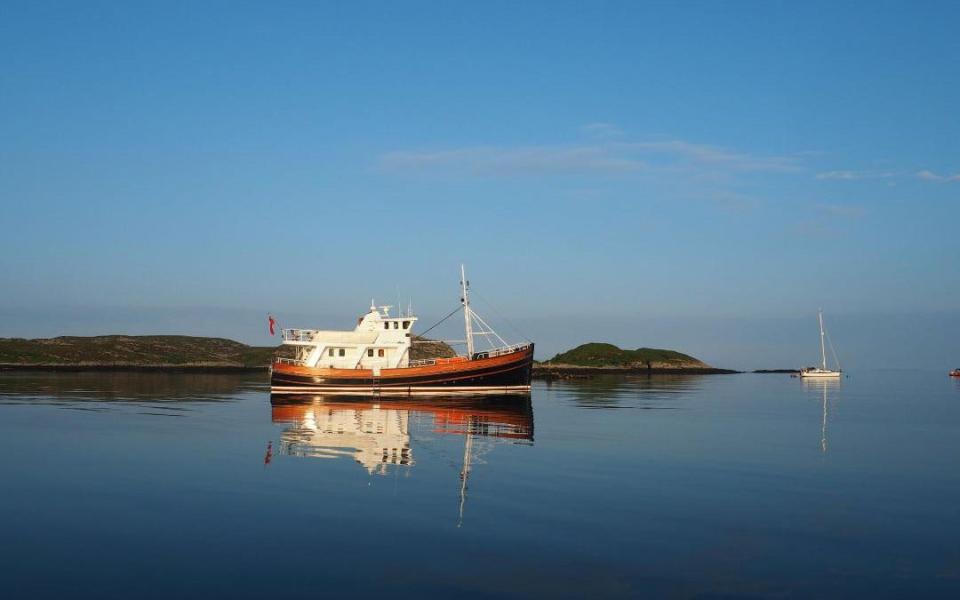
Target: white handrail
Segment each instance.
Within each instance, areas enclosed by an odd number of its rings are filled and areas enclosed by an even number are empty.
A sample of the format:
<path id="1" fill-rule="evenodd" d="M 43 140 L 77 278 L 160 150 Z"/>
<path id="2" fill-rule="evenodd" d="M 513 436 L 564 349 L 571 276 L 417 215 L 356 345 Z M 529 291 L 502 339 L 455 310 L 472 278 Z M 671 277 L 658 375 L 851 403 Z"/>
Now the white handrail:
<path id="1" fill-rule="evenodd" d="M 303 361 L 298 359 L 282 357 L 276 357 L 274 363 L 281 363 L 295 365 L 303 365 Z"/>
<path id="2" fill-rule="evenodd" d="M 530 343 L 523 343 L 502 347 L 487 351 L 476 352 L 475 355 L 481 358 L 490 358 L 512 353 L 523 350 L 529 347 Z M 426 366 L 436 364 L 438 360 L 445 360 L 442 358 L 438 359 L 421 359 L 409 361 L 408 366 Z"/>
<path id="3" fill-rule="evenodd" d="M 283 341 L 312 342 L 319 330 L 305 329 L 282 329 L 282 337 Z"/>

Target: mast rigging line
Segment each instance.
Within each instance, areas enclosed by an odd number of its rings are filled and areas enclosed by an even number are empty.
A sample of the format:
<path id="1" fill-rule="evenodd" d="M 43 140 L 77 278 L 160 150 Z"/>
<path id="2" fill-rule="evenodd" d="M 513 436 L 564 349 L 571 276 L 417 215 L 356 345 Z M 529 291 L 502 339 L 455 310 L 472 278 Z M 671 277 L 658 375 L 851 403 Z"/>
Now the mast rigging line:
<path id="1" fill-rule="evenodd" d="M 484 336 L 491 349 L 495 349 L 495 347 L 492 343 L 489 338 L 491 334 L 497 338 L 505 347 L 510 345 L 502 338 L 475 312 L 471 311 L 471 317 L 478 321 L 482 327 L 480 334 Z"/>
<path id="2" fill-rule="evenodd" d="M 418 334 L 418 337 L 423 338 L 424 335 L 430 331 L 444 322 L 463 308 L 462 304 L 457 306 L 454 310 L 449 313 L 444 317 L 422 333 Z"/>
<path id="3" fill-rule="evenodd" d="M 836 364 L 838 370 L 842 370 L 841 366 L 833 345 L 828 331 L 825 331 L 825 336 Z"/>
<path id="4" fill-rule="evenodd" d="M 508 319 L 499 312 L 494 305 L 481 294 L 475 290 L 472 290 L 473 294 L 479 297 L 491 310 L 497 317 L 505 322 L 523 339 L 528 342 L 532 340 L 521 331 Z"/>

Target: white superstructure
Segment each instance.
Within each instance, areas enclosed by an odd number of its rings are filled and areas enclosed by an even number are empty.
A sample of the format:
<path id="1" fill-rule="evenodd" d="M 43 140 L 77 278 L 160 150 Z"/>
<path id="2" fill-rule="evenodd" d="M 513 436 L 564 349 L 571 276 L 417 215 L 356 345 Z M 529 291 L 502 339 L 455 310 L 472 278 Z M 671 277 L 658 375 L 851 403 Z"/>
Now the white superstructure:
<path id="1" fill-rule="evenodd" d="M 418 318 L 410 314 L 393 317 L 389 315 L 390 306 L 376 307 L 372 301 L 369 312 L 359 318 L 356 328 L 352 331 L 292 329 L 283 329 L 282 334 L 284 344 L 297 347 L 297 357 L 291 362 L 306 367 L 349 369 L 383 369 L 408 367 L 412 337 L 412 328 Z"/>

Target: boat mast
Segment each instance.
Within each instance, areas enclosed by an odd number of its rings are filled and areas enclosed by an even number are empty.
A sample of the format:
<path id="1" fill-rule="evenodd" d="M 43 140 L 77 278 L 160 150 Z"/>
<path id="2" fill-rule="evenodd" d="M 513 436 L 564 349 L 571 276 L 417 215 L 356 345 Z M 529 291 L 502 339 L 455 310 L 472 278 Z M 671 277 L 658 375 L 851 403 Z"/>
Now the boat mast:
<path id="1" fill-rule="evenodd" d="M 827 369 L 825 351 L 824 338 L 825 334 L 824 334 L 822 314 L 822 308 L 818 312 L 819 323 L 820 329 L 821 347 L 822 355 L 822 368 L 825 372 Z"/>
<path id="2" fill-rule="evenodd" d="M 469 302 L 468 291 L 469 285 L 465 275 L 465 267 L 461 263 L 461 280 L 462 296 L 461 301 L 463 305 L 464 313 L 466 342 L 468 359 L 473 359 L 474 347 L 472 325 L 472 313 Z"/>

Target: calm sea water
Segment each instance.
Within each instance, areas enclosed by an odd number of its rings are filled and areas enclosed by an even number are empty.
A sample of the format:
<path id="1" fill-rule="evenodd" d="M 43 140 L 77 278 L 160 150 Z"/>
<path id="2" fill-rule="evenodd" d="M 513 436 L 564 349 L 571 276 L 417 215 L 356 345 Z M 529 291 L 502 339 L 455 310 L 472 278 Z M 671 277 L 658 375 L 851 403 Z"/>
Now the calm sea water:
<path id="1" fill-rule="evenodd" d="M 616 378 L 536 385 L 529 401 L 417 401 L 322 399 L 272 405 L 263 376 L 0 373 L 0 593 L 4 598 L 85 597 L 644 597 L 960 597 L 960 384 L 937 372 L 856 372 L 839 383 L 811 384 L 782 375 Z"/>

